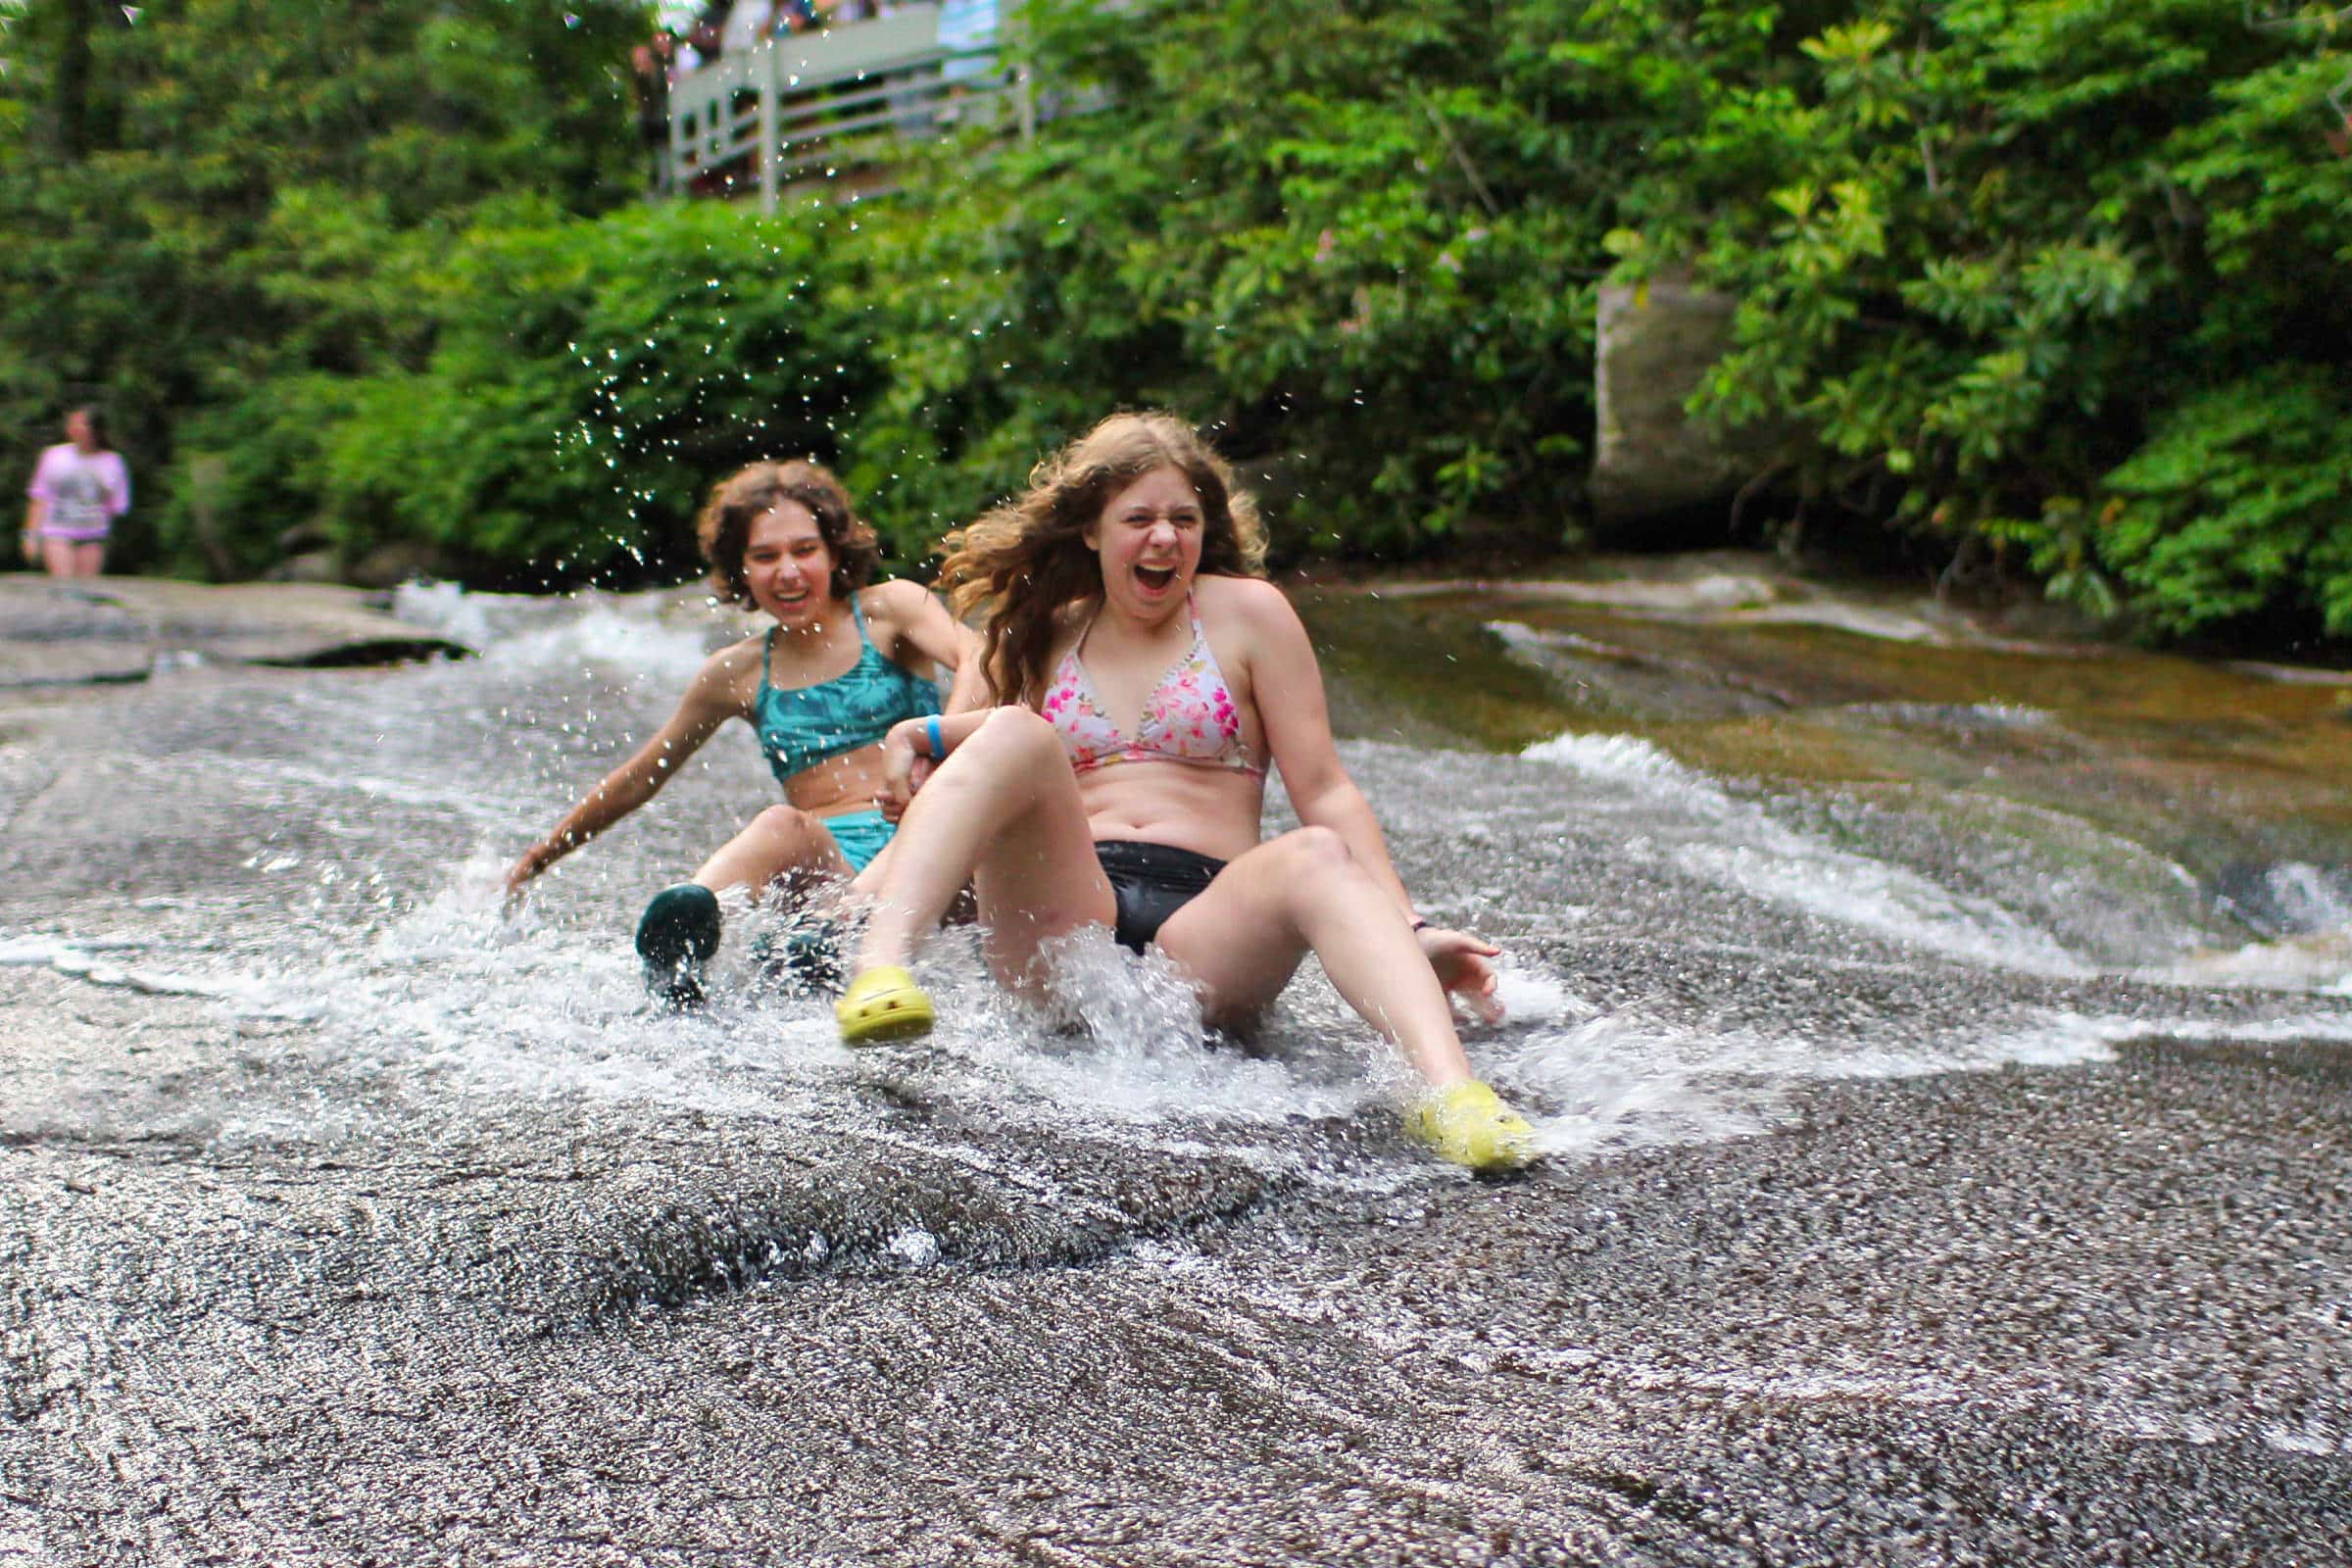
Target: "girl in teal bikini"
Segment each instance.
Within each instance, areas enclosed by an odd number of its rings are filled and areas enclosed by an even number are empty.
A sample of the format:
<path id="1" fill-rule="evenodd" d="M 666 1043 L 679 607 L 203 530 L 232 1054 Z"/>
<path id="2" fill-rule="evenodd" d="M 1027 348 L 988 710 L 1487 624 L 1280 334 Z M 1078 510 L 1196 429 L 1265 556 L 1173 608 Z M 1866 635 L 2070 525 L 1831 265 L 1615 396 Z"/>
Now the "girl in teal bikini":
<path id="1" fill-rule="evenodd" d="M 975 641 L 922 586 L 902 579 L 869 584 L 880 551 L 838 479 L 817 464 L 756 463 L 716 486 L 697 520 L 698 539 L 720 596 L 772 616 L 775 626 L 710 657 L 663 726 L 516 860 L 505 879 L 510 893 L 647 802 L 729 717 L 751 722 L 788 802 L 765 809 L 684 883 L 658 894 L 639 924 L 637 943 L 651 990 L 672 1004 L 691 1005 L 702 999 L 702 968 L 719 945 L 718 892 L 742 884 L 758 897 L 773 884 L 799 895 L 823 880 L 872 875 L 895 830 L 874 808 L 886 782 L 881 739 L 898 722 L 939 712 L 933 665 L 963 673 L 977 667 L 965 651 Z"/>

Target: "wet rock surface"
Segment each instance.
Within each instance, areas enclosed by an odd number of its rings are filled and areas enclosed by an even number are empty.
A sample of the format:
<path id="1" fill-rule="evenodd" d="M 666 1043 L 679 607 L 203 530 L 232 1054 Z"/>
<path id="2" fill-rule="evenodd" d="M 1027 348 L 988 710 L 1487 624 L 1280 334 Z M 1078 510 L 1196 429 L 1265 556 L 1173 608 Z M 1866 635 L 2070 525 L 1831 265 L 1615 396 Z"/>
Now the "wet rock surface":
<path id="1" fill-rule="evenodd" d="M 8 1256 L 46 1263 L 38 1306 L 16 1298 L 10 1387 L 20 1525 L 62 1560 L 398 1557 L 1018 1561 L 1932 1561 L 2328 1562 L 2345 1532 L 2344 1187 L 2309 1184 L 2315 1157 L 2343 1170 L 2344 1074 L 2259 1053 L 2238 1060 L 2153 1046 L 2092 1072 L 1986 1074 L 1811 1095 L 1795 1128 L 1702 1153 L 1660 1152 L 1492 1188 L 1438 1182 L 1368 1202 L 1328 1195 L 1109 1254 L 885 1262 L 760 1282 L 599 1328 L 551 1328 L 488 1296 L 452 1301 L 404 1282 L 492 1269 L 498 1250 L 448 1246 L 448 1218 L 534 1180 L 596 1185 L 595 1170 L 539 1170 L 506 1152 L 416 1182 L 356 1151 L 305 1172 L 184 1147 L 15 1147 Z M 544 1268 L 550 1236 L 515 1231 L 509 1273 Z"/>
<path id="2" fill-rule="evenodd" d="M 203 585 L 151 578 L 104 577 L 71 585 L 29 575 L 0 574 L 0 690 L 145 680 L 161 662 L 247 663 L 316 666 L 372 664 L 471 652 L 464 644 L 392 617 L 383 596 L 327 585 Z"/>
<path id="3" fill-rule="evenodd" d="M 1487 1184 L 1432 1165 L 1402 1140 L 1370 1036 L 1308 975 L 1250 1049 L 1201 1045 L 1172 978 L 1099 952 L 1071 956 L 1095 1032 L 1063 1032 L 998 999 L 955 937 L 925 959 L 949 1020 L 929 1045 L 852 1054 L 833 1043 L 821 1001 L 777 996 L 743 956 L 759 917 L 732 907 L 716 1006 L 680 1019 L 645 1007 L 626 942 L 637 905 L 770 796 L 749 741 L 724 735 L 657 803 L 505 910 L 496 868 L 668 709 L 702 643 L 554 610 L 468 663 L 362 671 L 189 666 L 70 703 L 24 691 L 0 711 L 0 1562 L 2007 1563 L 2333 1563 L 2352 1533 L 2352 963 L 2328 953 L 2329 880 L 2232 858 L 2243 920 L 2161 843 L 2118 833 L 2100 813 L 1902 783 L 1740 775 L 1586 717 L 1572 687 L 1531 685 L 1513 699 L 1559 726 L 1524 758 L 1358 738 L 1345 748 L 1427 907 L 1504 942 L 1512 1021 L 1468 1037 L 1477 1065 L 1535 1114 L 1551 1157 L 1523 1179 Z M 1964 711 L 1847 719 L 1877 755 L 1999 742 L 1979 702 L 1941 686 L 1896 698 Z M 2130 786 L 2192 835 L 2205 808 L 2151 768 Z"/>

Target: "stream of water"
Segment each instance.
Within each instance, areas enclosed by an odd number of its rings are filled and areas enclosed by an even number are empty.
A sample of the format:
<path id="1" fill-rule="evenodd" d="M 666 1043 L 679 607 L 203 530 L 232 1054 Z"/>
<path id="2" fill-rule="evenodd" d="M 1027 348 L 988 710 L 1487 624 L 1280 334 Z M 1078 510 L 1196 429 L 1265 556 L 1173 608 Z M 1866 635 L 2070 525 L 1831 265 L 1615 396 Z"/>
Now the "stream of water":
<path id="1" fill-rule="evenodd" d="M 2185 717 L 2126 694 L 2117 662 L 2020 650 L 1943 657 L 1848 630 L 1694 626 L 1484 593 L 1309 608 L 1328 644 L 1346 761 L 1378 809 L 1423 909 L 1503 944 L 1505 1023 L 1466 1034 L 1474 1064 L 1536 1119 L 1546 1159 L 1523 1180 L 1484 1183 L 1433 1163 L 1398 1133 L 1399 1070 L 1309 966 L 1258 1038 L 1205 1041 L 1181 975 L 1089 940 L 1064 955 L 1082 1027 L 1004 1000 L 954 930 L 924 956 L 946 1021 L 932 1041 L 856 1054 L 750 955 L 771 912 L 733 908 L 713 1006 L 683 1018 L 648 1006 L 627 939 L 638 907 L 774 796 L 748 733 L 724 731 L 656 803 L 506 906 L 501 868 L 662 716 L 721 626 L 675 596 L 531 601 L 415 589 L 400 612 L 481 656 L 376 670 L 267 671 L 172 661 L 142 685 L 20 698 L 0 712 L 0 1107 L 3 1562 L 2352 1562 L 2352 892 L 2329 770 L 2352 737 L 2332 689 L 2205 668 Z M 1453 678 L 1511 711 L 1471 721 L 1394 683 L 1350 642 L 1483 648 Z"/>

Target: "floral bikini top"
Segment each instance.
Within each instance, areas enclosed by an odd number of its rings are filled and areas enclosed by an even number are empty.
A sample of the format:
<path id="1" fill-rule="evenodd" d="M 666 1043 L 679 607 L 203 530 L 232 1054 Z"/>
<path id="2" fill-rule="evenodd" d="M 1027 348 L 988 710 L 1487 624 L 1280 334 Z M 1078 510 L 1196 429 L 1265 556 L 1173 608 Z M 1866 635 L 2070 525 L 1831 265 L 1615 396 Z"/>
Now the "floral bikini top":
<path id="1" fill-rule="evenodd" d="M 1159 761 L 1226 768 L 1263 778 L 1265 769 L 1250 762 L 1243 744 L 1240 713 L 1205 636 L 1198 611 L 1187 597 L 1194 636 L 1190 648 L 1163 675 L 1145 701 L 1137 734 L 1130 740 L 1107 715 L 1080 659 L 1085 631 L 1060 662 L 1040 710 L 1059 733 L 1075 773 L 1123 762 Z"/>

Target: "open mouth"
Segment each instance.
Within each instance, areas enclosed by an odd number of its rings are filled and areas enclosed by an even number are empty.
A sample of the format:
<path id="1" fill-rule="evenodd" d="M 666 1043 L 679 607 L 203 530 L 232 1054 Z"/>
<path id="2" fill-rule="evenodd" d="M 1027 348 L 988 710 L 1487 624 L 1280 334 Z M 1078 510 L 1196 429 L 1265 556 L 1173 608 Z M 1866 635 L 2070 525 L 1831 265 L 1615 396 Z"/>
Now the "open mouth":
<path id="1" fill-rule="evenodd" d="M 1138 565 L 1135 570 L 1136 579 L 1147 589 L 1155 592 L 1165 589 L 1175 580 L 1177 573 L 1174 567 L 1157 567 Z"/>

